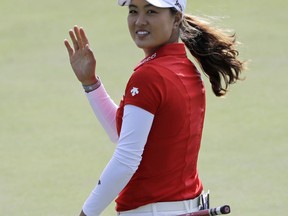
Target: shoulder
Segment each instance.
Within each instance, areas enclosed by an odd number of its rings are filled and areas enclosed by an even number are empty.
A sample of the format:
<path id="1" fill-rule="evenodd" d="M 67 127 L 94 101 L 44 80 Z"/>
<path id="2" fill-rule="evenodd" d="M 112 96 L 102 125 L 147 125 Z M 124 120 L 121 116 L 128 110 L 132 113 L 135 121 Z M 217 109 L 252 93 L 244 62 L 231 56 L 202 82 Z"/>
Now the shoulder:
<path id="1" fill-rule="evenodd" d="M 141 76 L 145 77 L 148 76 L 159 75 L 161 73 L 159 68 L 158 65 L 154 64 L 146 64 L 144 65 L 143 65 L 138 68 L 134 71 L 133 76 Z"/>
<path id="2" fill-rule="evenodd" d="M 153 114 L 155 114 L 162 100 L 163 96 L 163 89 L 166 89 L 162 86 L 164 85 L 163 78 L 160 73 L 156 68 L 149 64 L 149 65 L 142 66 L 135 70 L 131 77 L 126 86 L 125 93 L 125 105 L 130 104 L 141 108 Z"/>
<path id="3" fill-rule="evenodd" d="M 163 73 L 165 70 L 166 69 L 157 64 L 145 64 L 135 70 L 131 77 L 131 80 L 141 80 L 139 81 L 149 80 L 149 82 L 153 82 L 154 81 L 158 82 L 163 79 Z"/>

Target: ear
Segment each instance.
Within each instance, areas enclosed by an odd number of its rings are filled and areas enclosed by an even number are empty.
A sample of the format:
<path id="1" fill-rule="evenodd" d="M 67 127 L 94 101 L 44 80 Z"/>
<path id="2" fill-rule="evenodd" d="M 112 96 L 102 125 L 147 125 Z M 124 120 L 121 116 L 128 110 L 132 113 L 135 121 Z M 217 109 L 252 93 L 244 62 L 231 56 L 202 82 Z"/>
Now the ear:
<path id="1" fill-rule="evenodd" d="M 175 14 L 174 24 L 174 28 L 178 28 L 182 20 L 182 13 L 179 12 Z"/>

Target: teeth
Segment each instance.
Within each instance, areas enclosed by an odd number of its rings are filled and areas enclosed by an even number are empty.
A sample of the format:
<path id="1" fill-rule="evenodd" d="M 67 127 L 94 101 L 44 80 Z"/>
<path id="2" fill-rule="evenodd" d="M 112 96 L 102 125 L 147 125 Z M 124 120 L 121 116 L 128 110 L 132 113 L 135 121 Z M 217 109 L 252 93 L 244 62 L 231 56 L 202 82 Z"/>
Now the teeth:
<path id="1" fill-rule="evenodd" d="M 147 35 L 149 33 L 146 31 L 138 31 L 137 34 L 142 35 Z"/>

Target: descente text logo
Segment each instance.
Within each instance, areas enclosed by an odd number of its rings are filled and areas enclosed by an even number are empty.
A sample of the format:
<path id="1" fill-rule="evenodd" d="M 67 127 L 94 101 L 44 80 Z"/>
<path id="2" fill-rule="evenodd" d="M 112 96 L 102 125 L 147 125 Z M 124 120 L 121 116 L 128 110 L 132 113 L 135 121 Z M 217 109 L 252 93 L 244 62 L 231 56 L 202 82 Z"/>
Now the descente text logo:
<path id="1" fill-rule="evenodd" d="M 142 61 L 140 62 L 140 66 L 141 65 L 147 62 L 152 60 L 157 57 L 157 53 L 154 53 L 154 54 L 146 58 Z"/>

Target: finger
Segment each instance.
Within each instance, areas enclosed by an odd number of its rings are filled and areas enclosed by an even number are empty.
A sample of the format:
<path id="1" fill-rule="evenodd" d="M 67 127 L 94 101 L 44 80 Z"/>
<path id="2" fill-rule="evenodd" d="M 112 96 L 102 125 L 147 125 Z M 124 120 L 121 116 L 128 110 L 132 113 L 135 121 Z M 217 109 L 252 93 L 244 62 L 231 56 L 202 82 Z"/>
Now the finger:
<path id="1" fill-rule="evenodd" d="M 74 27 L 74 32 L 76 36 L 76 38 L 78 42 L 79 49 L 83 49 L 84 48 L 82 40 L 79 29 L 79 27 L 77 26 Z"/>
<path id="2" fill-rule="evenodd" d="M 65 45 L 69 54 L 69 58 L 70 57 L 74 54 L 74 51 L 67 39 L 65 39 L 64 42 Z"/>
<path id="3" fill-rule="evenodd" d="M 86 43 L 85 48 L 90 55 L 94 58 L 95 58 L 94 55 L 93 51 L 91 50 L 93 49 L 91 49 L 89 44 L 87 44 Z"/>
<path id="4" fill-rule="evenodd" d="M 89 42 L 85 32 L 83 28 L 80 28 L 80 35 L 82 39 L 83 45 L 83 46 L 87 46 L 85 45 L 89 44 Z"/>
<path id="5" fill-rule="evenodd" d="M 79 49 L 79 46 L 77 40 L 73 31 L 74 30 L 70 30 L 69 33 L 71 39 L 73 44 L 74 48 L 75 51 Z"/>

